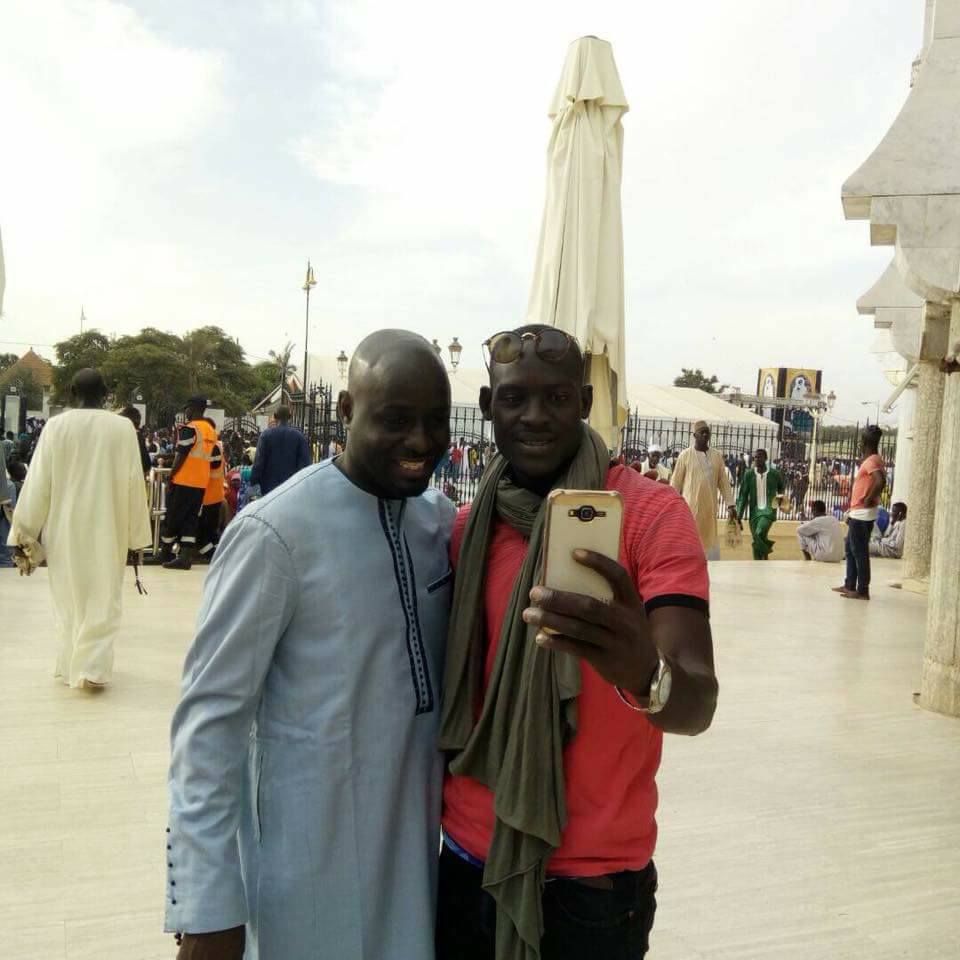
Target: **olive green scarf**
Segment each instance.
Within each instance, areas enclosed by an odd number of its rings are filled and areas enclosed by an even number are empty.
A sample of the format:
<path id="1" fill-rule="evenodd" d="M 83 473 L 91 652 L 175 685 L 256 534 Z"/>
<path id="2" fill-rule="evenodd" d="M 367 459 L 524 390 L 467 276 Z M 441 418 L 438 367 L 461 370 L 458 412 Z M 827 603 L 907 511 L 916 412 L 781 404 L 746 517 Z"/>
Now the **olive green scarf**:
<path id="1" fill-rule="evenodd" d="M 521 613 L 529 604 L 529 591 L 540 579 L 546 499 L 516 485 L 509 474 L 507 461 L 498 454 L 488 465 L 472 505 L 459 556 L 449 634 L 440 737 L 440 748 L 450 753 L 450 772 L 474 778 L 494 791 L 495 829 L 483 876 L 483 886 L 497 902 L 496 960 L 538 960 L 543 929 L 541 898 L 547 862 L 559 844 L 566 819 L 563 750 L 576 732 L 576 702 L 581 682 L 579 662 L 569 655 L 554 653 L 535 644 L 537 628 L 523 623 Z M 507 607 L 500 640 L 485 698 L 483 692 L 485 651 L 484 586 L 488 548 L 498 515 L 529 539 L 529 548 Z M 603 489 L 609 462 L 607 445 L 600 435 L 584 424 L 581 447 L 554 488 Z"/>

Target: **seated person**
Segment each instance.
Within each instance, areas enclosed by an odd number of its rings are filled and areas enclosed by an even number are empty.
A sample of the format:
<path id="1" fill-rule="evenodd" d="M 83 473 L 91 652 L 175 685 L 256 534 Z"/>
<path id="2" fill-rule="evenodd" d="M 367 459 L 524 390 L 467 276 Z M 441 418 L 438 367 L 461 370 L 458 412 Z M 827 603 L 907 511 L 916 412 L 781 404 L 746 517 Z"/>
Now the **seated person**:
<path id="1" fill-rule="evenodd" d="M 844 560 L 844 538 L 842 526 L 835 516 L 828 515 L 826 505 L 822 500 L 812 502 L 813 519 L 798 525 L 797 531 L 800 547 L 806 560 L 814 560 L 822 562 L 840 562 Z"/>
<path id="2" fill-rule="evenodd" d="M 871 538 L 869 545 L 870 556 L 898 559 L 902 558 L 905 535 L 905 522 L 908 509 L 904 503 L 899 502 L 892 505 L 890 516 L 890 522 L 885 532 L 882 536 Z"/>
<path id="3" fill-rule="evenodd" d="M 872 534 L 873 537 L 878 538 L 885 534 L 891 521 L 891 514 L 881 505 L 878 509 L 878 513 Z"/>

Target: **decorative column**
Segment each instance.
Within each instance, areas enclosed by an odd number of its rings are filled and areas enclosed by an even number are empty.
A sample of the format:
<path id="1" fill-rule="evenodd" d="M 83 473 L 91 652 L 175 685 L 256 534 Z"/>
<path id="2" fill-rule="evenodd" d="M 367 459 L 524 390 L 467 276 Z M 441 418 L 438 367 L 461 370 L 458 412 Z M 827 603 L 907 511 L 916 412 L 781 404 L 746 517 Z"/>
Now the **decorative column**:
<path id="1" fill-rule="evenodd" d="M 943 390 L 942 417 L 936 511 L 937 522 L 933 544 L 927 625 L 920 702 L 927 709 L 960 717 L 960 508 L 960 484 L 960 372 L 947 375 Z M 954 343 L 960 340 L 960 303 L 953 303 L 949 342 Z"/>
<path id="2" fill-rule="evenodd" d="M 914 491 L 926 475 L 930 483 L 938 479 L 933 513 L 919 511 L 908 518 L 908 543 L 914 527 L 911 561 L 923 553 L 923 537 L 931 537 L 928 619 L 920 703 L 929 709 L 960 716 L 960 486 L 960 374 L 952 374 L 945 384 L 937 362 L 945 356 L 948 333 L 960 340 L 960 134 L 960 0 L 937 0 L 926 4 L 924 47 L 911 91 L 898 117 L 873 153 L 843 186 L 842 195 L 846 218 L 870 220 L 870 243 L 895 247 L 895 265 L 906 286 L 924 300 L 920 380 L 914 431 Z M 941 420 L 938 437 L 935 423 L 939 407 Z"/>
<path id="3" fill-rule="evenodd" d="M 909 493 L 907 530 L 904 550 L 903 587 L 917 592 L 926 592 L 930 573 L 938 481 L 938 466 L 941 450 L 940 439 L 944 392 L 944 377 L 938 367 L 946 349 L 946 323 L 929 323 L 929 334 L 925 342 L 926 349 L 920 357 L 916 405 L 914 410 L 911 479 Z M 954 483 L 954 496 L 958 490 Z"/>
<path id="4" fill-rule="evenodd" d="M 896 355 L 899 359 L 894 370 L 889 363 L 884 363 L 884 371 L 893 386 L 900 387 L 905 377 L 910 376 L 910 381 L 900 392 L 896 405 L 898 412 L 898 431 L 896 451 L 896 465 L 891 496 L 892 502 L 904 501 L 912 511 L 910 480 L 912 473 L 913 426 L 917 387 L 915 375 L 911 376 L 911 372 L 919 356 L 924 301 L 905 286 L 893 260 L 879 279 L 857 302 L 858 314 L 874 316 L 874 326 L 889 339 L 889 353 L 883 353 L 884 357 Z M 930 509 L 934 503 L 930 495 Z"/>
<path id="5" fill-rule="evenodd" d="M 909 505 L 910 491 L 912 481 L 914 424 L 917 390 L 914 377 L 913 382 L 902 394 L 897 403 L 898 418 L 897 423 L 897 438 L 895 454 L 895 467 L 891 493 L 891 503 L 903 502 Z"/>

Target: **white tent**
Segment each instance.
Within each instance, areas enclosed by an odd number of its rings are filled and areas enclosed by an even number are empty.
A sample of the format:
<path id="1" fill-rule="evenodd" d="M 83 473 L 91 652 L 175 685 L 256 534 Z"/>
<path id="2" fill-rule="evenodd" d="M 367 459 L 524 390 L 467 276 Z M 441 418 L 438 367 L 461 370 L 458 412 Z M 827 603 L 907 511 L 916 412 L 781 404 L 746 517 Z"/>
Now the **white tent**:
<path id="1" fill-rule="evenodd" d="M 711 424 L 742 424 L 778 428 L 776 422 L 728 402 L 720 397 L 696 388 L 642 384 L 633 384 L 628 389 L 631 414 L 635 413 L 642 418 L 676 419 L 693 422 L 702 419 Z"/>

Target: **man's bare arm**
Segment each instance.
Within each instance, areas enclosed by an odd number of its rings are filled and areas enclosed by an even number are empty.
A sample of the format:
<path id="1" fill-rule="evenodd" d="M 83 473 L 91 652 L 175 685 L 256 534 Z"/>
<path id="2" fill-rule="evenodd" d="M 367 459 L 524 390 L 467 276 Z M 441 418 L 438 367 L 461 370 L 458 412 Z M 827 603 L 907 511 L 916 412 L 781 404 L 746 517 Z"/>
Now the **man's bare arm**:
<path id="1" fill-rule="evenodd" d="M 677 606 L 666 606 L 653 610 L 649 615 L 649 623 L 653 642 L 671 668 L 672 678 L 671 694 L 663 710 L 650 716 L 651 723 L 669 733 L 696 735 L 708 729 L 713 719 L 718 697 L 718 683 L 715 672 L 712 634 L 709 621 L 705 613 L 699 610 Z M 639 691 L 637 695 L 645 695 L 646 691 Z"/>
<path id="2" fill-rule="evenodd" d="M 716 707 L 718 687 L 714 669 L 711 631 L 706 614 L 701 610 L 674 605 L 654 609 L 649 616 L 628 572 L 619 563 L 591 551 L 574 551 L 575 559 L 606 577 L 615 592 L 611 602 L 605 603 L 588 596 L 536 587 L 530 592 L 533 605 L 522 612 L 524 621 L 555 632 L 539 632 L 537 642 L 548 648 L 573 654 L 589 662 L 606 681 L 641 700 L 649 696 L 651 683 L 662 655 L 673 673 L 671 694 L 662 712 L 649 715 L 650 721 L 666 732 L 695 735 L 709 728 Z"/>
<path id="3" fill-rule="evenodd" d="M 885 471 L 881 470 L 877 470 L 871 476 L 871 486 L 864 500 L 866 506 L 871 507 L 879 504 L 880 495 L 883 489 L 886 479 Z"/>

